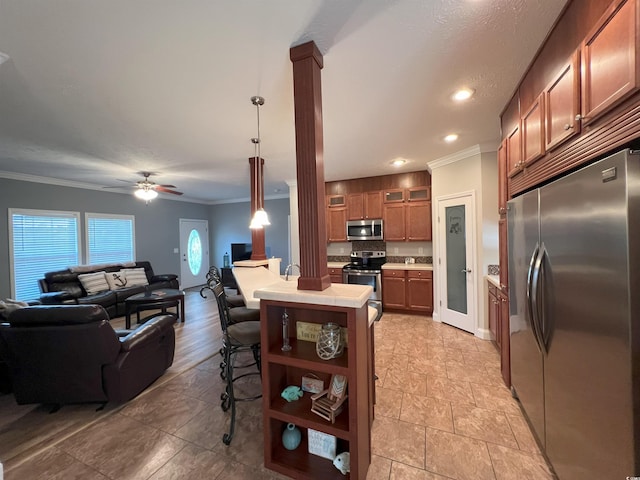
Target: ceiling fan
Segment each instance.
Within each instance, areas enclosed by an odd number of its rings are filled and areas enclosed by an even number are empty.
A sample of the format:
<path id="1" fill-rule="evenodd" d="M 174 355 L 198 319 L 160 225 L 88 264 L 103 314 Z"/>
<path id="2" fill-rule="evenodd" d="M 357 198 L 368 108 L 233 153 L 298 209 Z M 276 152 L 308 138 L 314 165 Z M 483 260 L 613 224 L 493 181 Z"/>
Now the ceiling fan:
<path id="1" fill-rule="evenodd" d="M 148 178 L 154 173 L 150 172 L 139 172 L 145 179 L 138 181 L 132 186 L 136 189 L 134 193 L 135 196 L 147 202 L 157 197 L 159 192 L 167 193 L 177 195 L 183 195 L 182 192 L 175 190 L 176 186 L 168 184 L 157 184 Z M 117 187 L 104 187 L 107 188 L 119 188 Z"/>

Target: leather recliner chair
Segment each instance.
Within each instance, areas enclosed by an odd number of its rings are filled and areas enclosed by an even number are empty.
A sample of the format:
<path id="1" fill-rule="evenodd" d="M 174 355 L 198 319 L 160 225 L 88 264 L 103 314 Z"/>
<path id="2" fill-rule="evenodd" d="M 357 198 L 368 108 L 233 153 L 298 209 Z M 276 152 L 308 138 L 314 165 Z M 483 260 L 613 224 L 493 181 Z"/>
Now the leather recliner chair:
<path id="1" fill-rule="evenodd" d="M 107 312 L 100 305 L 61 305 L 57 306 L 31 306 L 11 312 L 7 323 L 0 324 L 0 353 L 8 365 L 17 404 L 43 403 L 56 405 L 91 402 L 124 402 L 136 396 L 163 374 L 173 361 L 175 342 L 174 324 L 177 318 L 170 314 L 162 314 L 152 318 L 136 330 L 116 332 L 110 324 Z"/>

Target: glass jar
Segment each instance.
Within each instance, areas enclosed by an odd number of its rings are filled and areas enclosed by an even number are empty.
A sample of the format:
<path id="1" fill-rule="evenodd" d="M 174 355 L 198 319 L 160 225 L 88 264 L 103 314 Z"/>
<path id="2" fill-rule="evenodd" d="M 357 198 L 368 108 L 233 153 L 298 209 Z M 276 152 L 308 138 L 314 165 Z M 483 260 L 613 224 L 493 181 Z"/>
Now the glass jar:
<path id="1" fill-rule="evenodd" d="M 316 345 L 316 352 L 321 359 L 326 360 L 339 357 L 343 352 L 343 342 L 341 336 L 341 327 L 337 324 L 332 322 L 322 325 Z"/>

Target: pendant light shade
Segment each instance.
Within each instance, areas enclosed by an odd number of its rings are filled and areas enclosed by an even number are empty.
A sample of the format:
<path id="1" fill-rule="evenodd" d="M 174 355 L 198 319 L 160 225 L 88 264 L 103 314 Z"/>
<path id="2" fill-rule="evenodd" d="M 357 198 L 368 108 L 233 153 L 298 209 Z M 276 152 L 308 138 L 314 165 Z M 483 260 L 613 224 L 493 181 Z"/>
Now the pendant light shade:
<path id="1" fill-rule="evenodd" d="M 259 208 L 255 213 L 251 221 L 250 226 L 251 229 L 262 228 L 267 225 L 270 225 L 270 223 L 267 212 L 263 208 Z"/>
<path id="2" fill-rule="evenodd" d="M 255 203 L 257 207 L 249 226 L 250 229 L 259 229 L 270 224 L 267 212 L 264 209 L 263 176 L 263 161 L 260 152 L 260 123 L 259 110 L 260 106 L 264 104 L 264 98 L 259 96 L 255 96 L 251 98 L 252 104 L 256 106 L 257 116 L 257 138 L 252 138 L 251 141 L 254 145 L 255 165 L 254 180 L 256 184 L 251 186 L 254 189 L 256 201 Z"/>

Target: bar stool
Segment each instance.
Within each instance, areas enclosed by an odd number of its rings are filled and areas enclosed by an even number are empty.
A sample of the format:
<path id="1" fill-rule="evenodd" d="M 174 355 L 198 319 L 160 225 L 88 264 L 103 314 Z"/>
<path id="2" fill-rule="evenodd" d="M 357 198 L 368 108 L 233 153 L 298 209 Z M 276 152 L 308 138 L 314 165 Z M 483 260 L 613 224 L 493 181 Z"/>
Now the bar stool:
<path id="1" fill-rule="evenodd" d="M 220 368 L 224 367 L 221 376 L 226 382 L 226 389 L 221 395 L 221 407 L 225 412 L 231 408 L 231 419 L 229 432 L 223 435 L 223 444 L 229 445 L 234 435 L 236 411 L 236 402 L 253 400 L 261 398 L 261 394 L 251 397 L 236 398 L 234 391 L 234 381 L 250 375 L 261 375 L 260 321 L 248 321 L 232 324 L 230 322 L 230 311 L 222 283 L 218 282 L 212 287 L 217 303 L 223 335 L 223 347 L 221 351 L 224 356 Z M 253 362 L 241 365 L 235 365 L 237 354 L 248 351 L 252 352 Z M 249 371 L 234 377 L 234 369 L 246 369 L 254 366 L 256 367 L 253 371 Z"/>

